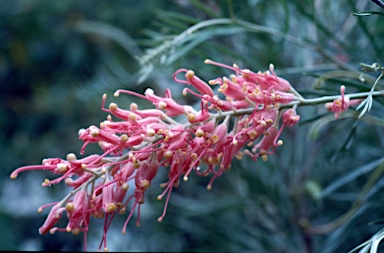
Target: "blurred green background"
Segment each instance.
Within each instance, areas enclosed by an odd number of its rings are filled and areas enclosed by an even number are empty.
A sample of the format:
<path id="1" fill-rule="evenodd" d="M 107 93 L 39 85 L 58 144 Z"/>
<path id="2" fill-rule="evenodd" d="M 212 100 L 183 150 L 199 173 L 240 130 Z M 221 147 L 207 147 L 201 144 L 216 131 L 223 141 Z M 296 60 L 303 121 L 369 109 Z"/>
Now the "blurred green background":
<path id="1" fill-rule="evenodd" d="M 38 215 L 37 208 L 41 205 L 60 200 L 69 190 L 60 184 L 48 189 L 40 187 L 44 178 L 51 178 L 50 174 L 42 171 L 21 173 L 15 182 L 9 179 L 10 173 L 19 166 L 41 163 L 43 158 L 64 157 L 70 152 L 78 154 L 82 143 L 77 137 L 78 129 L 99 124 L 107 115 L 100 110 L 102 94 L 108 94 L 108 100 L 127 108 L 132 101 L 144 107 L 149 104 L 127 96 L 113 97 L 113 92 L 121 87 L 141 93 L 149 86 L 161 95 L 169 87 L 178 101 L 193 104 L 194 98 L 181 96 L 182 85 L 173 83 L 172 73 L 181 67 L 192 69 L 203 79 L 208 80 L 228 74 L 227 70 L 203 64 L 206 57 L 230 65 L 235 63 L 241 67 L 264 71 L 273 62 L 277 73 L 287 79 L 306 97 L 339 94 L 339 84 L 346 84 L 347 92 L 368 91 L 370 87 L 358 81 L 359 63 L 384 62 L 384 18 L 380 16 L 356 17 L 350 13 L 379 9 L 368 0 L 323 1 L 246 0 L 242 1 L 188 0 L 98 1 L 1 0 L 0 13 L 0 160 L 2 165 L 0 172 L 0 250 L 63 251 L 82 250 L 83 237 L 64 233 L 40 236 L 37 229 L 44 223 L 47 211 Z M 317 234 L 309 233 L 300 224 L 304 219 L 318 225 L 332 221 L 347 211 L 359 197 L 363 187 L 383 157 L 383 126 L 379 121 L 357 120 L 354 112 L 337 121 L 321 106 L 309 106 L 298 110 L 302 119 L 301 125 L 283 132 L 284 143 L 267 162 L 245 159 L 234 162 L 231 170 L 215 181 L 212 191 L 205 190 L 210 178 L 193 177 L 173 192 L 165 221 L 157 223 L 165 202 L 155 199 L 162 191 L 158 185 L 166 180 L 166 171 L 160 173 L 146 196 L 147 200 L 142 209 L 141 227 L 136 228 L 131 220 L 126 235 L 120 234 L 126 216 L 115 217 L 108 234 L 109 251 L 194 251 L 307 252 L 346 252 L 369 238 L 382 227 L 368 222 L 384 217 L 382 205 L 384 180 L 379 177 L 365 193 L 365 202 L 352 218 L 326 233 Z M 226 25 L 207 27 L 182 40 L 172 40 L 181 32 L 200 21 L 231 17 L 261 26 Z M 102 234 L 102 220 L 92 219 L 88 241 L 88 250 L 97 250 Z M 382 119 L 383 99 L 376 99 L 368 119 Z M 86 148 L 87 154 L 99 152 L 97 145 Z M 58 225 L 65 226 L 65 220 Z"/>

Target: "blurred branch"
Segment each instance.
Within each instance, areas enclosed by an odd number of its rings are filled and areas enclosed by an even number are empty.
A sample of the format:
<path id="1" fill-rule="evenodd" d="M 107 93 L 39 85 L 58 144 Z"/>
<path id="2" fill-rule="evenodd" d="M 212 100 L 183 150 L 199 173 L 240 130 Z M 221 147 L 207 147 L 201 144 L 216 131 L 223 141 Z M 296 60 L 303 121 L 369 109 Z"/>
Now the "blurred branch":
<path id="1" fill-rule="evenodd" d="M 119 28 L 106 23 L 101 22 L 97 21 L 78 21 L 75 25 L 75 29 L 80 32 L 85 33 L 91 33 L 109 38 L 116 42 L 126 50 L 131 56 L 136 57 L 141 56 L 143 52 L 136 44 L 129 35 Z"/>
<path id="2" fill-rule="evenodd" d="M 365 22 L 363 22 L 361 18 L 357 18 L 357 21 L 359 25 L 365 34 L 369 41 L 370 46 L 372 46 L 376 54 L 377 55 L 381 55 L 381 50 L 377 43 L 376 44 L 375 38 L 371 33 Z M 349 0 L 350 4 L 352 7 L 354 12 L 355 12 L 356 14 L 357 10 L 352 0 Z"/>
<path id="3" fill-rule="evenodd" d="M 383 10 L 384 10 L 384 2 L 380 0 L 369 0 L 374 3 L 378 6 Z"/>
<path id="4" fill-rule="evenodd" d="M 375 186 L 376 182 L 380 179 L 384 172 L 384 164 L 382 161 L 370 176 L 368 180 L 362 189 L 358 197 L 350 209 L 350 210 L 338 218 L 328 223 L 323 225 L 317 226 L 312 225 L 308 220 L 304 218 L 300 220 L 300 224 L 306 232 L 316 234 L 321 234 L 328 233 L 336 229 L 345 223 L 352 218 L 357 211 L 362 207 L 364 201 L 371 189 Z"/>
<path id="5" fill-rule="evenodd" d="M 223 18 L 219 19 L 213 19 L 200 22 L 194 25 L 172 39 L 164 42 L 158 47 L 148 50 L 143 56 L 138 59 L 142 67 L 141 71 L 143 75 L 139 82 L 142 82 L 153 68 L 153 64 L 177 47 L 193 39 L 194 38 L 193 33 L 204 28 L 216 26 L 228 25 L 232 26 L 245 28 L 250 32 L 269 34 L 310 50 L 318 53 L 342 69 L 351 71 L 355 70 L 355 68 L 340 60 L 324 49 L 319 47 L 314 42 L 309 42 L 291 35 L 281 32 L 278 30 L 265 26 L 255 24 L 238 19 L 232 19 Z M 223 35 L 212 30 L 209 36 L 211 37 Z"/>

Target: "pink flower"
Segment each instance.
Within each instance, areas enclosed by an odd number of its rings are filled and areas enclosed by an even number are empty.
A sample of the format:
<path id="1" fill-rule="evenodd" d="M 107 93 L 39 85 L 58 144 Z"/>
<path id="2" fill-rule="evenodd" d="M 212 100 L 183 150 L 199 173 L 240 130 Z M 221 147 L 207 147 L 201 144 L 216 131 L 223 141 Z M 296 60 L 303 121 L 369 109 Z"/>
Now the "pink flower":
<path id="1" fill-rule="evenodd" d="M 222 77 L 224 78 L 219 78 L 209 81 L 210 85 L 216 84 L 220 84 L 220 88 L 217 90 L 222 93 L 226 96 L 226 97 L 237 100 L 244 100 L 246 95 L 243 91 L 243 88 L 241 84 L 232 81 L 226 77 Z"/>
<path id="2" fill-rule="evenodd" d="M 255 73 L 248 69 L 240 69 L 236 64 L 232 67 L 219 63 L 209 60 L 205 60 L 205 64 L 211 64 L 227 68 L 232 70 L 236 72 L 236 76 L 233 76 L 233 79 L 242 84 L 245 82 L 253 83 L 259 85 L 261 89 L 266 90 L 273 89 L 283 91 L 289 91 L 291 87 L 290 83 L 286 80 L 282 78 L 277 76 L 274 71 L 274 66 L 271 64 L 269 67 L 269 72 L 260 73 L 262 72 Z"/>
<path id="3" fill-rule="evenodd" d="M 207 83 L 203 81 L 194 74 L 194 71 L 185 69 L 179 69 L 174 73 L 173 78 L 175 81 L 184 84 L 189 84 L 196 88 L 199 92 L 203 95 L 213 96 L 214 94 L 213 90 L 211 88 Z M 185 72 L 186 81 L 178 79 L 177 79 L 176 75 L 182 72 Z"/>
<path id="4" fill-rule="evenodd" d="M 277 141 L 278 133 L 279 135 L 278 130 L 275 126 L 272 126 L 268 128 L 268 129 L 265 133 L 263 138 L 262 139 L 258 144 L 253 147 L 252 152 L 257 154 L 253 155 L 249 152 L 247 153 L 250 154 L 255 159 L 260 156 L 266 162 L 268 158 L 267 155 L 272 154 L 275 152 L 277 146 L 282 145 L 282 142 Z M 258 152 L 256 151 L 259 150 Z"/>
<path id="5" fill-rule="evenodd" d="M 84 190 L 81 190 L 76 193 L 72 202 L 67 203 L 66 208 L 68 219 L 69 221 L 66 228 L 66 232 L 72 232 L 73 234 L 77 234 L 81 231 L 85 233 L 85 237 L 88 230 L 88 226 L 90 221 L 89 200 L 87 194 Z"/>
<path id="6" fill-rule="evenodd" d="M 297 115 L 296 110 L 294 109 L 287 109 L 283 114 L 283 124 L 286 126 L 294 126 L 298 123 L 300 119 L 300 115 Z"/>
<path id="7" fill-rule="evenodd" d="M 60 206 L 61 205 L 55 205 L 51 210 L 45 222 L 42 227 L 39 228 L 39 233 L 43 235 L 49 232 L 54 226 L 62 217 L 63 215 L 63 211 L 65 211 L 65 208 Z"/>
<path id="8" fill-rule="evenodd" d="M 185 88 L 182 95 L 193 95 L 200 100 L 200 106 L 196 109 L 189 105 L 180 104 L 173 99 L 170 89 L 166 90 L 164 96 L 155 95 L 153 90 L 147 89 L 144 95 L 125 90 L 117 90 L 114 95 L 127 94 L 143 99 L 151 103 L 154 108 L 139 110 L 137 104 L 131 103 L 128 110 L 112 102 L 105 108 L 107 95 L 102 96 L 101 109 L 110 115 L 98 126 L 92 125 L 79 131 L 79 137 L 84 143 L 80 150 L 82 154 L 89 143 L 97 143 L 102 150 L 102 155 L 90 155 L 78 160 L 74 154 L 68 154 L 67 159 L 53 158 L 44 160 L 42 165 L 26 166 L 16 169 L 10 176 L 14 180 L 20 172 L 32 170 L 48 170 L 59 176 L 53 180 L 45 180 L 42 186 L 48 186 L 64 181 L 72 191 L 62 201 L 45 205 L 38 210 L 53 206 L 44 224 L 40 229 L 41 234 L 58 231 L 76 234 L 83 232 L 85 245 L 91 217 L 104 219 L 103 234 L 99 249 L 103 246 L 107 250 L 107 232 L 115 215 L 124 215 L 129 205 L 131 209 L 127 216 L 122 229 L 123 234 L 133 214 L 137 212 L 136 226 L 139 226 L 141 205 L 145 203 L 145 193 L 151 186 L 160 166 L 168 169 L 168 180 L 159 186 L 165 189 L 158 197 L 159 201 L 166 196 L 163 212 L 158 219 L 159 223 L 164 219 L 173 188 L 179 186 L 181 176 L 185 182 L 193 174 L 200 176 L 212 176 L 206 188 L 211 189 L 214 181 L 230 168 L 233 158 L 241 159 L 246 153 L 255 159 L 260 156 L 265 160 L 283 142 L 278 139 L 284 127 L 296 125 L 300 118 L 294 109 L 290 109 L 281 114 L 280 104 L 288 104 L 295 99 L 288 81 L 275 75 L 272 65 L 269 71 L 263 73 L 242 69 L 235 65 L 232 67 L 210 61 L 206 62 L 227 68 L 234 72 L 232 76 L 213 79 L 208 83 L 197 77 L 193 71 L 182 68 L 174 73 L 173 78 L 175 82 L 193 86 L 193 90 Z M 68 223 L 65 228 L 53 227 L 62 217 L 63 211 L 67 212 Z M 219 84 L 218 93 L 214 92 L 209 84 Z M 178 73 L 185 73 L 185 80 L 177 79 Z M 341 101 L 345 101 L 343 92 Z M 133 189 L 129 189 L 130 181 Z M 282 123 L 279 129 L 281 115 Z"/>
<path id="9" fill-rule="evenodd" d="M 340 88 L 341 97 L 336 99 L 331 103 L 326 103 L 325 106 L 329 111 L 333 111 L 335 114 L 335 119 L 338 119 L 341 113 L 341 112 L 345 111 L 351 106 L 359 104 L 361 101 L 361 99 L 355 99 L 351 100 L 347 97 L 345 95 L 345 87 L 343 84 Z"/>

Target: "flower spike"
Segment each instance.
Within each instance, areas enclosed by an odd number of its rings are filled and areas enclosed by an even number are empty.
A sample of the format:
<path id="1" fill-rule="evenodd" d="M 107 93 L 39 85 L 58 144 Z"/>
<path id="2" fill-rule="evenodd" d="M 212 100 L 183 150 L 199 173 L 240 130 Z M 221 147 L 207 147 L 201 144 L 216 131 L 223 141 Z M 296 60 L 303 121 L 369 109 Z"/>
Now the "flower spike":
<path id="1" fill-rule="evenodd" d="M 166 196 L 163 212 L 157 221 L 161 222 L 165 217 L 173 188 L 178 187 L 181 181 L 187 181 L 191 175 L 211 177 L 206 189 L 211 190 L 214 181 L 230 168 L 233 158 L 242 159 L 245 153 L 255 159 L 260 157 L 265 161 L 283 142 L 278 139 L 285 126 L 295 126 L 300 118 L 294 109 L 288 109 L 281 113 L 281 106 L 290 107 L 295 98 L 289 82 L 275 74 L 273 65 L 265 72 L 254 72 L 248 69 L 240 69 L 236 64 L 229 66 L 206 59 L 205 63 L 226 68 L 234 72 L 230 76 L 218 77 L 207 82 L 196 76 L 194 70 L 182 68 L 173 73 L 173 80 L 178 83 L 193 86 L 184 88 L 183 93 L 195 96 L 200 102 L 198 110 L 187 104 L 178 103 L 173 97 L 170 89 L 166 89 L 163 96 L 158 95 L 151 89 L 147 89 L 144 94 L 122 89 L 117 90 L 113 95 L 127 94 L 145 100 L 151 104 L 153 108 L 139 109 L 137 103 L 131 103 L 127 109 L 112 102 L 106 107 L 107 94 L 102 95 L 101 110 L 108 113 L 106 120 L 78 131 L 79 139 L 84 141 L 79 153 L 84 154 L 86 146 L 96 142 L 101 148 L 101 155 L 94 154 L 78 159 L 74 153 L 67 154 L 66 159 L 58 158 L 45 159 L 41 165 L 24 166 L 17 169 L 9 176 L 15 180 L 19 173 L 34 170 L 47 170 L 58 176 L 52 180 L 46 179 L 42 186 L 49 186 L 64 181 L 67 187 L 71 188 L 71 192 L 61 201 L 47 204 L 38 209 L 41 213 L 45 207 L 52 207 L 43 226 L 39 230 L 41 234 L 59 232 L 84 233 L 84 248 L 91 219 L 104 219 L 103 233 L 99 248 L 107 249 L 107 233 L 114 217 L 118 215 L 127 215 L 121 231 L 125 234 L 129 222 L 135 212 L 137 213 L 136 226 L 140 225 L 140 210 L 145 201 L 145 195 L 161 167 L 168 169 L 168 180 L 159 186 L 165 189 L 158 197 L 160 201 Z M 342 97 L 333 103 L 332 109 L 336 114 L 347 109 L 349 101 L 342 88 L 341 93 Z M 65 227 L 54 227 L 64 217 L 65 212 L 68 222 Z M 180 79 L 176 76 L 183 72 L 185 79 Z M 216 92 L 211 85 L 220 85 Z M 279 128 L 280 118 L 283 122 Z"/>

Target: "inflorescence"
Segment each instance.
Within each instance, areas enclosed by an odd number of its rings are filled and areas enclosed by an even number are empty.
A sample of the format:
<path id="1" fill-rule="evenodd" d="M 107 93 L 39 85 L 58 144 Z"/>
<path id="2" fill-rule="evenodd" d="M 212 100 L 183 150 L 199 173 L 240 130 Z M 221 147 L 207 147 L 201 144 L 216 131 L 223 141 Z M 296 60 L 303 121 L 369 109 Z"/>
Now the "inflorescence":
<path id="1" fill-rule="evenodd" d="M 83 140 L 84 144 L 80 151 L 81 155 L 88 144 L 97 142 L 104 153 L 100 155 L 95 154 L 79 159 L 74 153 L 67 154 L 66 159 L 56 158 L 43 159 L 42 165 L 20 167 L 10 175 L 14 180 L 20 172 L 32 170 L 48 170 L 60 176 L 52 180 L 45 179 L 42 185 L 47 187 L 64 181 L 72 190 L 63 200 L 45 205 L 39 208 L 39 212 L 48 207 L 52 207 L 45 222 L 39 229 L 40 234 L 53 233 L 57 231 L 71 232 L 75 234 L 84 233 L 84 247 L 91 217 L 105 219 L 103 235 L 99 249 L 107 250 L 106 234 L 115 214 L 123 214 L 130 210 L 122 229 L 125 234 L 127 225 L 136 210 L 138 226 L 140 218 L 140 209 L 145 200 L 145 194 L 160 167 L 168 168 L 168 180 L 160 185 L 164 190 L 156 199 L 165 199 L 164 211 L 157 221 L 161 222 L 164 218 L 172 190 L 179 185 L 181 177 L 185 182 L 192 173 L 201 176 L 212 176 L 206 189 L 211 189 L 214 180 L 229 169 L 234 158 L 241 159 L 245 154 L 256 160 L 260 157 L 265 161 L 283 142 L 279 138 L 284 128 L 296 125 L 301 117 L 296 112 L 296 105 L 284 109 L 280 107 L 302 98 L 293 88 L 288 81 L 275 74 L 273 65 L 264 73 L 239 68 L 237 65 L 229 66 L 208 60 L 204 63 L 220 66 L 232 70 L 233 74 L 228 77 L 217 78 L 207 83 L 195 75 L 194 70 L 180 69 L 174 73 L 173 78 L 175 82 L 187 85 L 182 95 L 193 95 L 200 99 L 200 105 L 197 111 L 193 106 L 179 104 L 172 97 L 171 91 L 167 89 L 164 96 L 155 95 L 152 89 L 147 89 L 143 95 L 127 90 L 117 90 L 114 95 L 126 94 L 136 96 L 153 103 L 154 109 L 139 109 L 137 104 L 132 103 L 127 111 L 113 102 L 106 108 L 106 94 L 103 95 L 101 109 L 109 114 L 106 120 L 98 125 L 79 130 L 79 139 Z M 349 100 L 344 98 L 345 87 L 342 91 L 342 97 L 327 106 L 338 117 L 340 112 L 347 109 Z M 54 227 L 65 213 L 69 222 L 65 228 Z M 134 181 L 135 188 L 130 192 L 129 185 L 130 180 Z M 217 93 L 211 88 L 218 85 Z"/>

